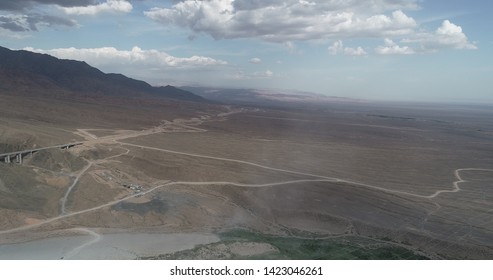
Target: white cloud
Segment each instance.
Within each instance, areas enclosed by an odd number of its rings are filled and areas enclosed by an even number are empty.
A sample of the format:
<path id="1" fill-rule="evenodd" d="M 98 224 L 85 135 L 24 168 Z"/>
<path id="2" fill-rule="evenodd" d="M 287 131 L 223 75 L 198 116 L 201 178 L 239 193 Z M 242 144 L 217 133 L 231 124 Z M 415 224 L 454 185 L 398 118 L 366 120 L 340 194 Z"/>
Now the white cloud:
<path id="1" fill-rule="evenodd" d="M 375 49 L 376 53 L 383 55 L 385 55 L 406 54 L 404 55 L 414 54 L 415 52 L 413 49 L 408 46 L 402 46 L 402 47 L 397 44 L 392 40 L 388 38 L 384 39 L 385 44 L 384 46 L 380 46 Z"/>
<path id="2" fill-rule="evenodd" d="M 287 42 L 299 40 L 314 40 L 338 37 L 373 37 L 411 34 L 417 25 L 415 21 L 398 8 L 410 8 L 409 4 L 417 1 L 390 0 L 356 1 L 320 0 L 306 1 L 292 0 L 284 1 L 272 0 L 268 1 L 212 0 L 205 1 L 185 0 L 179 2 L 168 8 L 154 8 L 144 13 L 147 17 L 167 25 L 174 25 L 192 30 L 197 33 L 207 34 L 217 39 L 246 38 L 259 38 L 266 41 L 279 42 Z M 397 8 L 389 15 L 381 13 L 367 15 L 368 11 L 386 12 L 390 8 Z"/>
<path id="3" fill-rule="evenodd" d="M 249 62 L 253 64 L 258 64 L 262 63 L 262 60 L 259 58 L 256 57 L 251 59 L 250 60 Z"/>
<path id="4" fill-rule="evenodd" d="M 392 42 L 377 48 L 376 52 L 380 54 L 408 54 L 435 51 L 445 48 L 462 49 L 476 49 L 475 44 L 470 42 L 460 27 L 447 20 L 435 31 L 429 32 L 418 24 L 416 20 L 406 14 L 409 10 L 418 10 L 421 0 L 371 0 L 365 1 L 349 0 L 231 0 L 181 0 L 166 8 L 156 7 L 144 12 L 147 17 L 168 26 L 174 26 L 191 30 L 195 34 L 205 34 L 217 39 L 253 38 L 271 42 L 283 43 L 291 53 L 297 53 L 295 43 L 301 41 L 314 41 L 351 38 L 366 39 L 372 38 L 379 39 L 389 38 Z M 342 42 L 338 41 L 328 48 L 331 54 L 342 54 L 355 56 L 368 55 L 364 47 L 351 48 L 342 46 Z M 408 46 L 398 46 L 392 40 L 407 44 Z"/>
<path id="5" fill-rule="evenodd" d="M 367 55 L 367 52 L 361 47 L 360 46 L 356 48 L 344 47 L 343 42 L 339 40 L 335 42 L 328 48 L 330 54 L 332 55 L 336 55 L 342 53 L 349 56 L 360 56 Z"/>
<path id="6" fill-rule="evenodd" d="M 392 12 L 392 16 L 380 15 L 375 15 L 363 20 L 356 18 L 356 22 L 347 28 L 346 32 L 354 31 L 356 36 L 372 36 L 376 37 L 383 36 L 392 36 L 403 35 L 413 33 L 413 31 L 417 26 L 416 21 L 412 18 L 404 14 L 400 9 L 396 11 Z"/>
<path id="7" fill-rule="evenodd" d="M 64 12 L 70 15 L 94 15 L 102 13 L 128 13 L 132 11 L 133 7 L 131 3 L 125 0 L 108 0 L 105 2 L 94 5 L 74 7 L 60 7 Z"/>
<path id="8" fill-rule="evenodd" d="M 342 51 L 343 51 L 343 44 L 341 40 L 339 40 L 335 42 L 328 48 L 330 54 L 332 55 L 336 55 Z"/>
<path id="9" fill-rule="evenodd" d="M 403 42 L 408 43 L 419 43 L 424 51 L 436 51 L 440 49 L 446 48 L 459 49 L 468 49 L 472 50 L 477 49 L 477 46 L 469 41 L 467 37 L 463 32 L 461 27 L 453 23 L 448 20 L 444 20 L 439 28 L 433 33 L 422 33 L 418 34 L 412 38 L 408 38 L 403 40 Z"/>
<path id="10" fill-rule="evenodd" d="M 344 51 L 345 54 L 351 56 L 362 56 L 367 55 L 367 53 L 363 48 L 359 46 L 360 47 L 354 48 L 345 48 Z"/>
<path id="11" fill-rule="evenodd" d="M 184 68 L 188 69 L 193 68 L 201 68 L 222 65 L 226 65 L 227 62 L 203 56 L 194 56 L 182 58 L 173 56 L 157 50 L 143 50 L 138 47 L 133 47 L 130 51 L 117 49 L 112 47 L 92 48 L 83 49 L 71 48 L 63 48 L 47 50 L 35 49 L 29 47 L 24 49 L 26 50 L 41 53 L 49 54 L 62 59 L 71 59 L 85 61 L 89 64 L 96 66 L 101 66 L 118 69 L 119 66 L 129 66 L 136 69 L 140 68 L 151 69 L 161 69 L 172 68 L 170 69 Z"/>

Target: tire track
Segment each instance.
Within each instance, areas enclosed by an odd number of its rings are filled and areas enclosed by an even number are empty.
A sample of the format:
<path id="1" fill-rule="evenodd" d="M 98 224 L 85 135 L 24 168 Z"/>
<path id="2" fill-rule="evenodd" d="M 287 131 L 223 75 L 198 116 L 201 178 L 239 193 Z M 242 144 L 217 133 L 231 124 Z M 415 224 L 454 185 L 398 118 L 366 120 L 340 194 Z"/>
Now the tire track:
<path id="1" fill-rule="evenodd" d="M 80 179 L 87 171 L 93 164 L 92 162 L 89 162 L 87 166 L 82 169 L 77 175 L 74 180 L 72 184 L 67 190 L 64 196 L 60 201 L 61 201 L 60 211 L 61 215 L 66 214 L 66 204 L 69 196 L 72 191 L 77 184 Z"/>
<path id="2" fill-rule="evenodd" d="M 197 186 L 214 185 L 229 185 L 241 187 L 255 187 L 257 188 L 278 186 L 290 184 L 312 182 L 347 182 L 343 180 L 334 180 L 332 177 L 327 179 L 313 179 L 295 180 L 262 184 L 245 184 L 233 182 L 220 181 L 202 182 L 193 182 L 185 181 L 169 182 L 152 188 L 146 191 L 128 196 L 124 198 L 110 202 L 94 207 L 74 212 L 64 214 L 51 218 L 45 220 L 39 223 L 27 225 L 11 229 L 0 231 L 0 234 L 7 234 L 31 229 L 39 227 L 56 221 L 75 216 L 99 210 L 128 200 L 140 196 L 146 195 L 155 191 L 156 190 L 166 186 L 183 185 L 193 185 Z M 458 184 L 465 181 L 460 177 L 459 172 L 462 171 L 493 171 L 489 169 L 463 168 L 465 169 L 457 169 L 455 173 L 458 177 L 459 181 L 454 182 L 456 187 L 454 190 L 445 190 L 439 191 L 432 195 L 427 196 L 423 196 L 412 194 L 411 195 L 429 199 L 433 198 L 444 192 L 456 192 L 460 190 Z M 384 189 L 387 191 L 392 192 L 399 192 L 397 191 L 393 191 Z"/>
<path id="3" fill-rule="evenodd" d="M 423 195 L 402 191 L 389 189 L 345 179 L 325 176 L 302 172 L 271 167 L 251 162 L 240 160 L 211 156 L 197 154 L 177 151 L 159 148 L 116 141 L 118 143 L 123 145 L 169 153 L 194 157 L 224 161 L 238 163 L 257 167 L 269 170 L 293 174 L 306 176 L 320 178 L 332 182 L 345 183 L 354 186 L 358 186 L 385 192 L 398 195 L 402 195 L 424 199 L 432 199 L 443 193 L 453 193 L 461 190 L 459 184 L 465 181 L 461 178 L 460 173 L 462 171 L 493 171 L 489 169 L 467 168 L 458 169 L 454 171 L 454 175 L 458 180 L 453 183 L 453 190 L 439 190 L 430 195 Z"/>
<path id="4" fill-rule="evenodd" d="M 93 237 L 93 239 L 73 249 L 63 256 L 62 259 L 69 259 L 78 254 L 82 249 L 100 241 L 102 237 L 101 235 L 93 231 L 86 228 L 74 228 L 69 230 L 73 231 L 77 231 L 89 234 Z"/>

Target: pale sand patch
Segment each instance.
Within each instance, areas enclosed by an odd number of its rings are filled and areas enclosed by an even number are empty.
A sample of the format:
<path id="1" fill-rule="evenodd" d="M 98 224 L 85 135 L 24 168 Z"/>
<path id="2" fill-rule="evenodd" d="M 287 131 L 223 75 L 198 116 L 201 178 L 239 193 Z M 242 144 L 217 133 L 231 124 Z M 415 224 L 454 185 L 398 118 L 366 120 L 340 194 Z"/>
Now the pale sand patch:
<path id="1" fill-rule="evenodd" d="M 43 221 L 44 220 L 33 218 L 28 217 L 24 219 L 24 223 L 28 225 L 37 224 Z"/>
<path id="2" fill-rule="evenodd" d="M 48 185 L 56 187 L 67 187 L 69 184 L 70 186 L 70 179 L 67 177 L 45 177 L 44 180 Z"/>
<path id="3" fill-rule="evenodd" d="M 275 253 L 279 251 L 276 248 L 271 245 L 266 243 L 246 242 L 236 242 L 229 245 L 230 251 L 232 254 L 240 256 L 254 256 L 262 254 L 271 253 Z"/>

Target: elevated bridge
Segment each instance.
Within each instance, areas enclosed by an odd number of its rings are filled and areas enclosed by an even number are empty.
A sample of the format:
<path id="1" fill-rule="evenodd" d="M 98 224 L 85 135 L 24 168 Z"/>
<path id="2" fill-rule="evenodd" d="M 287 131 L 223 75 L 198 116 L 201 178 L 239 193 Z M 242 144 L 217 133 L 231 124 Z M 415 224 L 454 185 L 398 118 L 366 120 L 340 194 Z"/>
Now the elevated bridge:
<path id="1" fill-rule="evenodd" d="M 76 142 L 72 143 L 64 144 L 53 146 L 33 149 L 13 152 L 6 153 L 0 154 L 0 162 L 9 163 L 16 162 L 14 163 L 22 164 L 23 162 L 23 158 L 27 155 L 31 155 L 32 157 L 32 154 L 40 151 L 52 149 L 68 149 L 78 145 L 80 145 L 84 142 Z"/>

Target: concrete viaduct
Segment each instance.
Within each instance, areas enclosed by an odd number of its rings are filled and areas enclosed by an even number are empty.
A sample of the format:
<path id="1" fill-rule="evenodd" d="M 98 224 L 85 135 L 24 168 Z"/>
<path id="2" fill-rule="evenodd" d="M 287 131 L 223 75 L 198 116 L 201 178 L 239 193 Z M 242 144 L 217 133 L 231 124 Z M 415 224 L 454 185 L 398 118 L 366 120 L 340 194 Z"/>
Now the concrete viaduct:
<path id="1" fill-rule="evenodd" d="M 11 162 L 15 162 L 21 165 L 23 161 L 23 157 L 27 155 L 32 155 L 34 153 L 45 150 L 58 148 L 61 149 L 67 149 L 82 144 L 82 142 L 77 142 L 73 143 L 59 145 L 41 148 L 12 152 L 1 154 L 0 155 L 0 162 L 11 163 Z"/>

